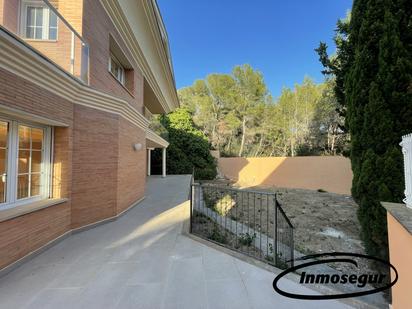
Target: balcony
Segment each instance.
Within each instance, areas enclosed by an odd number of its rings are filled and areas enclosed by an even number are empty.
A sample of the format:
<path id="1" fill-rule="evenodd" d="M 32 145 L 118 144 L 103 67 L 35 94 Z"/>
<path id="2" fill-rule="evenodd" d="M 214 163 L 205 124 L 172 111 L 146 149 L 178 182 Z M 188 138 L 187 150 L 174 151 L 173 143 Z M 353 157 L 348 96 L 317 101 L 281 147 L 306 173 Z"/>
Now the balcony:
<path id="1" fill-rule="evenodd" d="M 84 40 L 76 31 L 63 17 L 59 12 L 58 8 L 64 4 L 60 1 L 53 1 L 57 7 L 51 5 L 49 1 L 45 0 L 0 0 L 0 29 L 6 31 L 43 56 L 48 60 L 67 73 L 86 84 L 89 82 L 89 46 Z"/>

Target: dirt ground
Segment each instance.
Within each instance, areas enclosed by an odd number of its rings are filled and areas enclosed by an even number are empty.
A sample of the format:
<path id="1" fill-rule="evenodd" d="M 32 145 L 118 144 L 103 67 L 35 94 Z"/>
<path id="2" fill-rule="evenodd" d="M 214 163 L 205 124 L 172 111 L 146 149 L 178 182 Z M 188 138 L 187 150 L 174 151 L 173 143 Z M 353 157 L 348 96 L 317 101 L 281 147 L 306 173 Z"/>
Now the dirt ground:
<path id="1" fill-rule="evenodd" d="M 251 229 L 245 231 L 250 235 L 255 235 L 259 236 L 266 235 L 273 239 L 274 235 L 275 208 L 274 197 L 275 192 L 280 205 L 293 225 L 294 249 L 303 255 L 332 252 L 345 252 L 365 254 L 365 250 L 360 239 L 360 225 L 357 218 L 357 212 L 358 206 L 353 199 L 349 196 L 321 191 L 300 189 L 256 187 L 247 188 L 249 192 L 229 189 L 239 189 L 234 184 L 227 181 L 214 181 L 212 187 L 218 185 L 218 189 L 202 188 L 206 206 L 210 207 L 223 218 L 229 218 L 246 226 Z M 371 274 L 376 272 L 376 266 L 370 264 L 368 260 L 354 258 L 358 263 L 358 268 L 348 263 L 331 263 L 327 265 L 343 273 Z M 213 223 L 199 217 L 201 225 L 200 230 L 204 237 L 222 243 L 219 237 L 228 232 L 223 229 L 213 227 Z M 226 246 L 233 247 L 238 250 L 265 260 L 271 263 L 267 258 L 273 256 L 251 249 L 250 245 L 238 248 L 239 238 L 231 233 L 226 239 Z M 365 296 L 362 301 L 383 308 L 387 306 L 389 295 L 386 290 L 384 293 L 369 298 Z M 340 289 L 344 292 L 353 292 L 350 286 L 339 286 L 332 288 Z M 284 233 L 288 236 L 288 229 L 281 226 L 278 230 L 278 237 Z M 287 246 L 285 252 L 290 251 Z"/>
<path id="2" fill-rule="evenodd" d="M 282 207 L 294 227 L 294 248 L 302 254 L 309 254 L 331 252 L 348 252 L 365 254 L 365 250 L 360 239 L 360 225 L 357 218 L 357 203 L 349 196 L 326 192 L 301 189 L 257 187 L 247 188 L 249 189 L 266 192 L 275 192 Z M 253 198 L 245 198 L 241 204 L 237 198 L 236 205 L 229 213 L 231 217 L 252 227 L 257 231 L 273 237 L 274 225 L 273 214 L 270 210 L 273 206 L 269 202 L 269 211 L 266 211 L 266 197 L 257 195 Z M 361 259 L 359 269 L 368 272 L 372 267 Z M 233 184 L 228 182 L 214 182 L 214 184 L 225 185 L 229 187 L 237 187 Z M 350 265 L 342 266 L 330 265 L 344 271 L 347 266 L 354 270 Z"/>
<path id="3" fill-rule="evenodd" d="M 348 252 L 365 254 L 365 250 L 360 237 L 360 225 L 357 216 L 357 210 L 358 206 L 352 198 L 353 197 L 332 193 L 300 189 L 273 188 L 272 190 L 276 191 L 282 207 L 294 226 L 294 233 L 295 249 L 304 254 L 332 252 Z M 362 272 L 371 271 L 371 265 L 362 259 L 357 261 L 361 264 L 359 268 Z M 344 270 L 347 266 L 352 270 L 354 269 L 345 263 L 340 270 Z M 269 190 L 263 188 L 258 189 Z M 338 268 L 334 265 L 330 266 Z"/>

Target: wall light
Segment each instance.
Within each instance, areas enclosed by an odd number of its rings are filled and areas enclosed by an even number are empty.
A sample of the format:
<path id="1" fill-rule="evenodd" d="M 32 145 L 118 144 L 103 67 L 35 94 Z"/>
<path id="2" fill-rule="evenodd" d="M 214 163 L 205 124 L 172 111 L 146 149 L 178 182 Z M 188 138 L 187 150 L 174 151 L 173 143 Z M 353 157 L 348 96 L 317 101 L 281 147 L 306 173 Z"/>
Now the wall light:
<path id="1" fill-rule="evenodd" d="M 142 149 L 142 144 L 140 143 L 136 143 L 138 144 L 134 144 L 133 147 L 135 151 L 138 151 Z"/>

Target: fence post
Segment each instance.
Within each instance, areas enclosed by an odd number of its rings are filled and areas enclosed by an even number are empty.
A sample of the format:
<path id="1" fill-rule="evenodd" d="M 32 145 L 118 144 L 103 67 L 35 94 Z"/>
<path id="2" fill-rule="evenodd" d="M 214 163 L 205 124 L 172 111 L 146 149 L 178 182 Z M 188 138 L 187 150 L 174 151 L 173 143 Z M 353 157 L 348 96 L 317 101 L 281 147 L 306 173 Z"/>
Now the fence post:
<path id="1" fill-rule="evenodd" d="M 294 229 L 295 228 L 291 227 L 291 263 L 290 267 L 294 267 Z"/>
<path id="2" fill-rule="evenodd" d="M 274 245 L 273 243 L 274 249 L 274 261 L 276 267 L 278 263 L 278 252 L 277 239 L 278 223 L 277 216 L 278 210 L 278 206 L 277 197 L 275 193 L 274 196 L 274 213 L 275 211 L 274 218 Z"/>
<path id="3" fill-rule="evenodd" d="M 193 217 L 193 213 L 192 215 L 193 209 L 192 211 L 193 205 L 193 185 L 191 182 L 190 187 L 190 221 L 189 232 L 192 233 Z"/>

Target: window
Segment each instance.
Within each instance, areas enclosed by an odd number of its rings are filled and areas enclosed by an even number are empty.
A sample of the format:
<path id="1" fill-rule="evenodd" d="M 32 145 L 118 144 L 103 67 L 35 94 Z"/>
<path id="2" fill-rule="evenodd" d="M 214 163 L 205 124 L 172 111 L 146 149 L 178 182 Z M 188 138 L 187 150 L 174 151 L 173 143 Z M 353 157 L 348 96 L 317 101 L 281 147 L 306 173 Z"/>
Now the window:
<path id="1" fill-rule="evenodd" d="M 109 62 L 109 70 L 116 79 L 123 85 L 125 85 L 125 70 L 124 68 L 114 55 L 111 55 Z"/>
<path id="2" fill-rule="evenodd" d="M 13 120 L 8 120 L 0 119 L 0 208 L 16 205 L 44 198 L 48 198 L 49 192 L 50 156 L 50 142 L 51 128 L 33 125 Z"/>
<path id="3" fill-rule="evenodd" d="M 25 38 L 29 39 L 44 40 L 57 40 L 58 27 L 57 24 L 58 19 L 56 14 L 48 7 L 41 1 L 23 1 L 22 10 L 22 34 Z"/>

